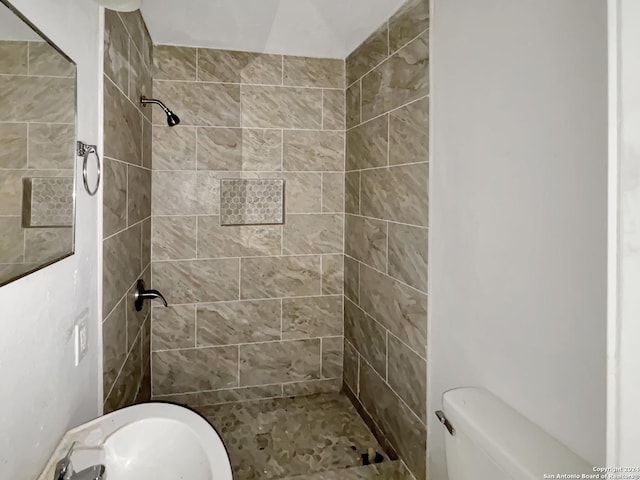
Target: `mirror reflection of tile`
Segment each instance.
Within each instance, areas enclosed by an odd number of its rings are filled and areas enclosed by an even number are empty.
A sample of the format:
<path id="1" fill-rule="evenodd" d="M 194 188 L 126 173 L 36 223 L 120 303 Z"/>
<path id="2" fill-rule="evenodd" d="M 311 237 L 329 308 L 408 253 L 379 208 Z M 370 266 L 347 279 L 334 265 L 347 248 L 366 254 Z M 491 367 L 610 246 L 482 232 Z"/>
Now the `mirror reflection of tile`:
<path id="1" fill-rule="evenodd" d="M 251 179 L 229 178 L 220 180 L 220 224 L 224 226 L 268 224 L 284 224 L 284 197 L 285 181 L 281 179 Z"/>
<path id="2" fill-rule="evenodd" d="M 73 177 L 43 177 L 41 178 L 24 178 L 22 220 L 24 228 L 39 227 L 71 227 L 73 222 Z"/>

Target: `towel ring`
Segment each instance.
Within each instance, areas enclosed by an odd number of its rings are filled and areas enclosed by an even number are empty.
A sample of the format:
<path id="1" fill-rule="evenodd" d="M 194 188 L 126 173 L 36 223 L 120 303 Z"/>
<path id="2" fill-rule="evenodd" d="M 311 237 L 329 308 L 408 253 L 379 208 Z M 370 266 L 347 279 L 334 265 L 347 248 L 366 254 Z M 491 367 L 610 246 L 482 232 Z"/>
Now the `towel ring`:
<path id="1" fill-rule="evenodd" d="M 77 143 L 77 155 L 84 157 L 82 170 L 84 186 L 89 195 L 93 196 L 97 193 L 101 179 L 101 161 L 95 145 L 89 145 L 79 141 Z M 95 188 L 92 190 L 88 184 L 88 158 L 92 153 L 95 154 L 97 169 L 97 180 Z"/>

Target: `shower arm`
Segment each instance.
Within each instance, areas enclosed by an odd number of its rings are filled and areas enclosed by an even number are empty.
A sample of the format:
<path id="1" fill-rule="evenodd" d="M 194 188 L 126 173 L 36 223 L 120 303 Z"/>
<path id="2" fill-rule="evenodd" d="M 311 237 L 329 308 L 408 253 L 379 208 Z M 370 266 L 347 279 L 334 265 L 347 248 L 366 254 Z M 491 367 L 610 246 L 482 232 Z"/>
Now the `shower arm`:
<path id="1" fill-rule="evenodd" d="M 170 110 L 164 103 L 159 100 L 155 99 L 150 99 L 143 96 L 142 96 L 140 100 L 141 104 L 145 106 L 148 104 L 156 104 L 160 106 L 165 112 L 166 113 L 170 112 Z"/>

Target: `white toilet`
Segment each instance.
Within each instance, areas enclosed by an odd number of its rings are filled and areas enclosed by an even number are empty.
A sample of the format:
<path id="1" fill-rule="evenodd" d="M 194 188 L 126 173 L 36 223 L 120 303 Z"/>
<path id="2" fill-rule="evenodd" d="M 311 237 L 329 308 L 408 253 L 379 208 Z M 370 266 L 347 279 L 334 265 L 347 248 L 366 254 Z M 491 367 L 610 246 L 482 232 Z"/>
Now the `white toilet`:
<path id="1" fill-rule="evenodd" d="M 443 427 L 449 480 L 539 480 L 545 478 L 558 478 L 556 474 L 578 474 L 578 479 L 583 474 L 593 474 L 593 467 L 557 440 L 494 395 L 480 388 L 460 388 L 446 392 L 443 396 L 443 412 L 437 412 L 438 417 L 447 428 Z"/>

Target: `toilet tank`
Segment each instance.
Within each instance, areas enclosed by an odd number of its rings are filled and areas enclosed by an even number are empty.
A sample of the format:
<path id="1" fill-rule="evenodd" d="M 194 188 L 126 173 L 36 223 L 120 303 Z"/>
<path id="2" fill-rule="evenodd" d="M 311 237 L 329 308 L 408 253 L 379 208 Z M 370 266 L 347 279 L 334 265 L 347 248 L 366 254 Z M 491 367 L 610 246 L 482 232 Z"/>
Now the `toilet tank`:
<path id="1" fill-rule="evenodd" d="M 558 478 L 556 474 L 577 474 L 567 478 L 581 478 L 582 474 L 593 474 L 593 467 L 545 431 L 488 391 L 480 388 L 460 388 L 446 392 L 443 396 L 444 415 L 455 431 L 452 436 L 444 427 L 446 457 L 449 480 L 538 480 L 546 478 Z"/>

